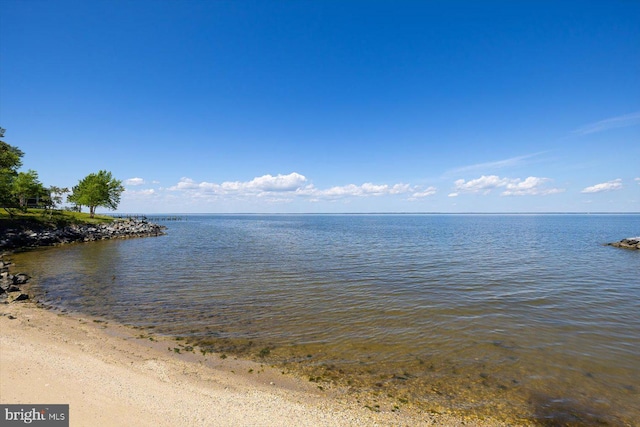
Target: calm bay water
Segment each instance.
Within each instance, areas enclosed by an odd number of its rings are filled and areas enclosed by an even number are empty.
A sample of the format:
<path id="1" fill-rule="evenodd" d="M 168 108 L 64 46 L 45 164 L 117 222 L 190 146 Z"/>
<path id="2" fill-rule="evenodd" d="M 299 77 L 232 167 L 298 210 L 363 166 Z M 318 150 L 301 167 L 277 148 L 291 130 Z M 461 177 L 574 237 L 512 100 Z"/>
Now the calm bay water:
<path id="1" fill-rule="evenodd" d="M 90 243 L 14 255 L 17 264 L 36 278 L 36 289 L 49 304 L 147 328 L 159 333 L 180 336 L 217 351 L 255 354 L 268 347 L 267 360 L 307 374 L 317 382 L 335 381 L 401 405 L 408 401 L 430 410 L 456 410 L 482 414 L 503 414 L 548 425 L 640 425 L 640 253 L 601 245 L 640 234 L 640 215 L 220 215 L 216 216 L 189 216 L 186 221 L 170 222 L 167 237 Z"/>

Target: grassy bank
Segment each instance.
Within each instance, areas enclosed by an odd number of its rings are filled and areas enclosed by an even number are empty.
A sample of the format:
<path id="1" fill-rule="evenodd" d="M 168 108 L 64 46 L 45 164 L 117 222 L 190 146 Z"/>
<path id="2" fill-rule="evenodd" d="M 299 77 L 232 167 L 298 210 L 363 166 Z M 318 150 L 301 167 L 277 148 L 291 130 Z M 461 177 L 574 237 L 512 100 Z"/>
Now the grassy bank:
<path id="1" fill-rule="evenodd" d="M 5 209 L 0 209 L 0 231 L 8 229 L 22 229 L 32 227 L 51 228 L 62 227 L 74 224 L 94 224 L 110 222 L 114 220 L 112 217 L 104 215 L 96 215 L 92 219 L 88 213 L 65 211 L 46 211 L 42 209 L 29 209 L 25 212 L 19 211 L 13 211 L 11 216 Z"/>

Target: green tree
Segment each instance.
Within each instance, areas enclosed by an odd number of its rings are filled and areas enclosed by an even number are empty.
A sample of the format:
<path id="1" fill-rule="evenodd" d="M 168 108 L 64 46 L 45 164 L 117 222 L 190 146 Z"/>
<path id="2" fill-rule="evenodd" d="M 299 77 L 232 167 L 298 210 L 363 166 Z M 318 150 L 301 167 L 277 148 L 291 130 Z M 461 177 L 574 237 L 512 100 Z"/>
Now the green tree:
<path id="1" fill-rule="evenodd" d="M 45 215 L 47 210 L 48 211 L 50 219 L 53 215 L 54 210 L 63 202 L 63 197 L 65 193 L 69 193 L 69 189 L 55 186 L 50 186 L 52 187 L 46 188 L 43 196 L 40 200 L 40 204 L 44 207 Z"/>
<path id="2" fill-rule="evenodd" d="M 22 164 L 21 159 L 24 154 L 21 150 L 8 144 L 0 139 L 0 169 L 4 170 L 5 169 L 13 171 L 14 173 L 19 169 Z M 0 126 L 0 138 L 4 138 L 5 129 Z"/>
<path id="3" fill-rule="evenodd" d="M 65 188 L 54 186 L 48 188 L 49 193 L 50 205 L 51 209 L 55 209 L 57 207 L 63 202 L 63 198 L 64 194 L 71 192 L 68 188 L 64 187 Z"/>
<path id="4" fill-rule="evenodd" d="M 38 199 L 47 195 L 47 191 L 39 180 L 37 172 L 31 169 L 26 172 L 19 172 L 15 178 L 14 178 L 12 187 L 14 195 L 18 198 L 20 208 L 26 209 L 28 200 L 34 198 Z"/>
<path id="5" fill-rule="evenodd" d="M 12 146 L 1 140 L 4 136 L 5 129 L 0 127 L 0 206 L 4 208 L 11 214 L 9 209 L 18 205 L 13 190 L 13 182 L 17 175 L 17 170 L 21 167 L 22 163 L 21 159 L 24 154 L 21 150 L 16 147 Z"/>
<path id="6" fill-rule="evenodd" d="M 102 170 L 97 173 L 90 174 L 79 182 L 72 190 L 72 194 L 68 196 L 68 201 L 78 206 L 88 206 L 90 211 L 90 217 L 94 217 L 96 207 L 102 206 L 112 210 L 116 210 L 120 200 L 121 193 L 125 190 L 121 181 L 113 178 L 111 172 Z"/>

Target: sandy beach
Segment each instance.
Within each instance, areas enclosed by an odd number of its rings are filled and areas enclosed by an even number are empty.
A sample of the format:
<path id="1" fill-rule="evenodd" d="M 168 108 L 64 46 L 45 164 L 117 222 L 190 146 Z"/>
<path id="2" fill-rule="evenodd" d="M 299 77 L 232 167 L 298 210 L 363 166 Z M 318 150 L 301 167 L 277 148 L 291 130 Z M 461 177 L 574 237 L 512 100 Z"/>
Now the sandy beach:
<path id="1" fill-rule="evenodd" d="M 339 390 L 319 390 L 316 385 L 255 362 L 209 354 L 171 350 L 180 347 L 180 343 L 164 338 L 151 338 L 135 329 L 47 309 L 28 303 L 0 304 L 0 403 L 70 404 L 70 426 L 116 426 L 125 425 L 148 426 L 338 426 L 461 425 L 501 425 L 496 422 L 465 419 L 444 414 L 420 414 L 408 408 L 395 412 L 374 412 L 351 400 Z"/>

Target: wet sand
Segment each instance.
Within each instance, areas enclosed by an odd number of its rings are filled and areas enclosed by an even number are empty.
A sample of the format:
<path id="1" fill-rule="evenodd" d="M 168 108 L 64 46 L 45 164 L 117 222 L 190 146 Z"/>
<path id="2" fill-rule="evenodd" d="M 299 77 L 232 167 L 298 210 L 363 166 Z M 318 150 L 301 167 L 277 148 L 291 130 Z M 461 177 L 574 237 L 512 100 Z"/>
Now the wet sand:
<path id="1" fill-rule="evenodd" d="M 423 413 L 409 407 L 377 412 L 366 407 L 343 389 L 326 387 L 321 390 L 317 384 L 281 372 L 277 368 L 215 354 L 202 354 L 168 338 L 149 337 L 142 331 L 81 316 L 62 313 L 37 306 L 33 303 L 0 304 L 0 402 L 28 404 L 70 404 L 70 426 L 106 426 L 125 425 L 148 426 L 359 426 L 444 425 L 488 426 L 507 425 L 498 421 L 461 418 L 452 414 Z"/>

